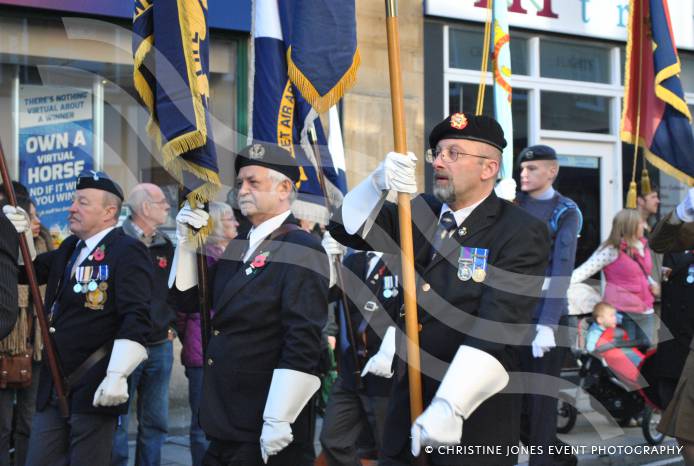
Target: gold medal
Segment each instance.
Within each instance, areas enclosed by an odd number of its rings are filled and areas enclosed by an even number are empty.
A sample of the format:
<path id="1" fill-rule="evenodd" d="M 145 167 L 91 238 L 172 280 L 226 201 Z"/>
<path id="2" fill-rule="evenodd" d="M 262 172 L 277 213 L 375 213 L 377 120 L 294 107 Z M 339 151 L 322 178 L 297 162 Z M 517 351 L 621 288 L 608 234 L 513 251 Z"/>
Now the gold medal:
<path id="1" fill-rule="evenodd" d="M 478 268 L 473 271 L 472 276 L 473 281 L 479 283 L 484 281 L 486 277 L 486 273 L 484 269 L 480 268 Z"/>
<path id="2" fill-rule="evenodd" d="M 86 298 L 85 307 L 94 310 L 102 310 L 107 298 L 107 294 L 105 290 L 97 289 L 98 290 L 91 291 L 87 293 Z"/>
<path id="3" fill-rule="evenodd" d="M 98 284 L 98 289 L 102 291 L 106 291 L 108 288 L 108 283 L 106 282 L 102 282 Z"/>

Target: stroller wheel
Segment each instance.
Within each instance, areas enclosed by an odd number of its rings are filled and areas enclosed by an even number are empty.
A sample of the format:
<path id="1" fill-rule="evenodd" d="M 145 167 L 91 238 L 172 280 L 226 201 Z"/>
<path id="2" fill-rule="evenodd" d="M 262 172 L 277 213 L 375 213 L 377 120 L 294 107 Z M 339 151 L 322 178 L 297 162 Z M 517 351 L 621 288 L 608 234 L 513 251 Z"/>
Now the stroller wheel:
<path id="1" fill-rule="evenodd" d="M 643 412 L 642 425 L 642 429 L 644 437 L 650 445 L 659 445 L 664 439 L 665 435 L 656 429 L 661 417 L 661 413 L 658 411 L 654 411 L 651 407 L 646 407 Z"/>
<path id="2" fill-rule="evenodd" d="M 570 432 L 576 423 L 577 415 L 577 409 L 566 400 L 560 398 L 558 399 L 557 426 L 557 432 L 562 434 Z"/>

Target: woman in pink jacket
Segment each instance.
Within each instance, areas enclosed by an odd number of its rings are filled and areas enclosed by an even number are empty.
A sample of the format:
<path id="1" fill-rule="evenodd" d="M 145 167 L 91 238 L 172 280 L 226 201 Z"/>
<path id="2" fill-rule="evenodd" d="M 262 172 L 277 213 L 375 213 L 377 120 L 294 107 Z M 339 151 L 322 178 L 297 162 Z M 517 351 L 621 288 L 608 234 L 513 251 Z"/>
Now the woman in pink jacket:
<path id="1" fill-rule="evenodd" d="M 646 349 L 652 346 L 655 330 L 654 298 L 660 294 L 660 287 L 651 277 L 652 262 L 651 254 L 644 236 L 644 224 L 637 210 L 623 209 L 615 216 L 610 234 L 606 241 L 602 243 L 589 259 L 574 271 L 571 278 L 571 284 L 582 282 L 602 270 L 606 278 L 603 300 L 617 309 L 622 317 L 622 326 L 635 346 Z"/>

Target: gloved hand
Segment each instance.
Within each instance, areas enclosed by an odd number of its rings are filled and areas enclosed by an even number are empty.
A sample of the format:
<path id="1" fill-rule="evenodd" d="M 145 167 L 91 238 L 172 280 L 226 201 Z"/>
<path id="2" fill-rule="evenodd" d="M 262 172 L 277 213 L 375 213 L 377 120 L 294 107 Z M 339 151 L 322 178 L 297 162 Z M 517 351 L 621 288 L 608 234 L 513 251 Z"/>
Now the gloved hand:
<path id="1" fill-rule="evenodd" d="M 396 346 L 395 342 L 396 330 L 395 326 L 390 326 L 385 333 L 381 344 L 377 353 L 368 360 L 361 373 L 361 378 L 370 373 L 379 377 L 390 378 L 393 376 L 392 363 L 395 352 Z"/>
<path id="2" fill-rule="evenodd" d="M 30 229 L 30 220 L 29 216 L 25 210 L 20 207 L 16 207 L 9 205 L 5 205 L 2 210 L 5 215 L 10 221 L 20 235 Z"/>
<path id="3" fill-rule="evenodd" d="M 694 187 L 691 187 L 687 193 L 684 199 L 677 205 L 676 210 L 677 217 L 684 222 L 694 222 Z"/>
<path id="4" fill-rule="evenodd" d="M 536 335 L 532 343 L 532 352 L 534 358 L 540 358 L 548 351 L 556 346 L 554 332 L 552 328 L 544 325 L 536 325 Z"/>
<path id="5" fill-rule="evenodd" d="M 509 381 L 508 374 L 500 362 L 488 353 L 466 345 L 459 348 L 444 377 L 430 405 L 414 422 L 411 429 L 411 451 L 415 457 L 419 455 L 421 446 L 454 445 L 460 443 L 462 435 L 463 420 L 468 418 L 480 404 L 503 389 Z"/>
<path id="6" fill-rule="evenodd" d="M 498 197 L 506 200 L 511 202 L 515 199 L 516 195 L 516 190 L 517 186 L 515 180 L 512 178 L 505 178 L 498 182 L 495 188 L 495 192 Z"/>
<path id="7" fill-rule="evenodd" d="M 390 152 L 386 156 L 384 161 L 380 163 L 376 170 L 372 174 L 372 181 L 375 188 L 380 191 L 389 190 L 411 194 L 417 193 L 415 173 L 417 158 L 411 151 L 406 156 L 395 152 Z"/>
<path id="8" fill-rule="evenodd" d="M 412 447 L 412 453 L 414 457 L 418 456 L 422 445 L 429 446 L 454 445 L 460 443 L 463 425 L 463 418 L 455 414 L 450 404 L 444 400 L 435 398 L 428 407 L 416 420 L 411 429 Z"/>
<path id="9" fill-rule="evenodd" d="M 116 339 L 114 344 L 108 367 L 106 376 L 96 390 L 93 401 L 94 407 L 105 406 L 117 406 L 127 401 L 129 396 L 128 391 L 127 378 L 141 362 L 147 359 L 147 352 L 144 346 L 134 341 L 125 339 Z"/>
<path id="10" fill-rule="evenodd" d="M 196 208 L 192 208 L 187 200 L 176 216 L 176 222 L 177 226 L 176 233 L 179 244 L 187 242 L 191 232 L 190 229 L 192 228 L 197 230 L 207 225 L 209 218 L 209 213 L 202 209 Z"/>
<path id="11" fill-rule="evenodd" d="M 290 369 L 275 369 L 263 414 L 264 422 L 260 438 L 260 446 L 262 459 L 266 464 L 270 456 L 277 454 L 293 441 L 291 426 L 312 396 L 320 387 L 320 379 L 313 375 Z"/>
<path id="12" fill-rule="evenodd" d="M 336 284 L 337 274 L 336 267 L 340 261 L 333 258 L 344 256 L 347 248 L 333 238 L 328 231 L 326 231 L 321 242 L 322 247 L 324 248 L 329 257 L 330 268 L 329 287 L 331 288 Z"/>

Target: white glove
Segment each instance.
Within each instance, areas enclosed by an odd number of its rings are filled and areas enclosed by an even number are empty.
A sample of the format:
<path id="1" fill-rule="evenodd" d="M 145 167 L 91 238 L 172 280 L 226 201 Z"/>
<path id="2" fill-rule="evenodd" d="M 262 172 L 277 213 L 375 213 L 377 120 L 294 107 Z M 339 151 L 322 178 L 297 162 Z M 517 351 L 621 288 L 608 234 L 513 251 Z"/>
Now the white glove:
<path id="1" fill-rule="evenodd" d="M 372 182 L 375 188 L 381 191 L 389 190 L 411 194 L 417 193 L 415 173 L 417 158 L 411 151 L 406 156 L 395 152 L 390 152 L 386 156 L 384 161 L 380 163 L 376 170 L 372 174 Z"/>
<path id="2" fill-rule="evenodd" d="M 271 455 L 276 455 L 294 440 L 290 424 L 294 423 L 307 402 L 320 387 L 320 379 L 313 375 L 290 369 L 274 369 L 273 376 L 263 415 L 264 422 L 260 438 L 261 455 L 265 464 Z"/>
<path id="3" fill-rule="evenodd" d="M 328 255 L 330 268 L 329 266 L 330 273 L 329 280 L 329 288 L 331 288 L 337 283 L 337 273 L 336 268 L 340 262 L 339 259 L 335 260 L 336 256 L 338 259 L 346 253 L 346 247 L 341 244 L 333 238 L 328 231 L 325 231 L 321 243 L 322 246 Z"/>
<path id="4" fill-rule="evenodd" d="M 687 194 L 683 200 L 677 205 L 676 210 L 677 217 L 684 222 L 694 222 L 694 187 L 690 188 Z"/>
<path id="5" fill-rule="evenodd" d="M 509 381 L 509 375 L 499 361 L 488 353 L 469 346 L 460 346 L 445 375 L 430 405 L 415 421 L 411 429 L 412 442 L 411 447 L 413 456 L 418 456 L 422 445 L 431 446 L 459 444 L 462 436 L 463 420 L 468 418 L 480 404 L 503 389 Z"/>
<path id="6" fill-rule="evenodd" d="M 187 290 L 197 285 L 198 281 L 197 272 L 196 251 L 194 246 L 190 243 L 191 228 L 199 229 L 208 224 L 209 214 L 202 209 L 192 209 L 187 201 L 186 201 L 176 217 L 176 228 L 177 246 L 175 250 L 169 277 L 168 284 L 169 288 L 173 287 L 175 280 L 176 288 L 181 291 Z"/>
<path id="7" fill-rule="evenodd" d="M 134 341 L 125 339 L 116 339 L 114 344 L 108 367 L 106 376 L 96 390 L 93 401 L 94 407 L 105 406 L 116 406 L 126 402 L 129 398 L 128 391 L 127 378 L 137 367 L 142 362 L 147 359 L 147 352 L 144 346 Z"/>
<path id="8" fill-rule="evenodd" d="M 2 210 L 5 215 L 10 221 L 20 235 L 30 229 L 30 219 L 26 211 L 20 207 L 16 207 L 9 205 L 5 205 Z"/>
<path id="9" fill-rule="evenodd" d="M 553 329 L 548 326 L 538 324 L 536 327 L 536 335 L 532 343 L 532 352 L 534 358 L 540 358 L 548 351 L 556 346 L 555 338 Z"/>
<path id="10" fill-rule="evenodd" d="M 361 373 L 361 378 L 370 373 L 379 377 L 390 378 L 393 376 L 392 363 L 395 352 L 396 346 L 395 338 L 396 334 L 396 329 L 394 326 L 390 326 L 385 333 L 381 344 L 377 353 L 368 360 Z"/>
<path id="11" fill-rule="evenodd" d="M 498 197 L 511 202 L 515 199 L 516 195 L 516 190 L 517 186 L 515 180 L 512 178 L 506 178 L 499 181 L 495 188 L 495 193 Z"/>

